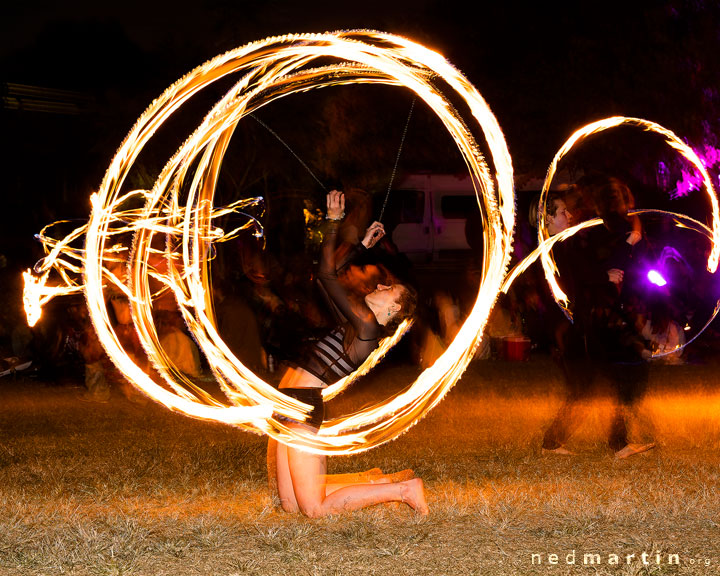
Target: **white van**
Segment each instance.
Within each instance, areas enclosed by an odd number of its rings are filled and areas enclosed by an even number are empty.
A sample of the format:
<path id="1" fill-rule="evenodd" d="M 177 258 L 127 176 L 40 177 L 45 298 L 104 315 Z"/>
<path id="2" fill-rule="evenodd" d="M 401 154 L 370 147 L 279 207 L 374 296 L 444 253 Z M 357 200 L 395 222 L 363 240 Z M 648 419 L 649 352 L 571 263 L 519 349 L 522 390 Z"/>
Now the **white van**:
<path id="1" fill-rule="evenodd" d="M 443 174 L 411 174 L 406 177 L 391 191 L 388 201 L 385 220 L 393 242 L 410 260 L 417 263 L 446 261 L 469 257 L 471 248 L 466 238 L 465 226 L 468 215 L 478 213 L 478 207 L 475 192 L 469 175 L 459 176 Z"/>
<path id="2" fill-rule="evenodd" d="M 408 175 L 391 191 L 383 220 L 395 244 L 412 262 L 433 264 L 466 262 L 473 250 L 467 240 L 475 245 L 475 250 L 482 250 L 482 222 L 470 174 L 459 175 L 418 173 Z M 543 177 L 528 173 L 515 176 L 516 192 L 516 207 L 523 218 L 528 212 L 530 203 L 539 196 L 544 181 Z M 556 174 L 550 190 L 563 190 L 583 174 L 562 170 Z M 466 231 L 467 218 L 470 218 L 470 225 Z"/>

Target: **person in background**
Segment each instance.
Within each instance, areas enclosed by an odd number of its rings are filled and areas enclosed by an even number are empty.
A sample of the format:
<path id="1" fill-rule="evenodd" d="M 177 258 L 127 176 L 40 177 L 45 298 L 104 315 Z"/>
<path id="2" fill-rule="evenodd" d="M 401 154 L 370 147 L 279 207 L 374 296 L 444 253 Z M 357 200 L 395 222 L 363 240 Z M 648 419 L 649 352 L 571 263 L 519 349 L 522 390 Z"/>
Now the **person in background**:
<path id="1" fill-rule="evenodd" d="M 642 226 L 637 216 L 629 216 L 628 211 L 634 207 L 634 199 L 629 188 L 621 180 L 603 175 L 589 175 L 580 180 L 577 186 L 584 200 L 592 206 L 596 215 L 603 219 L 603 224 L 590 229 L 560 245 L 556 257 L 562 278 L 564 272 L 573 304 L 573 324 L 565 328 L 562 349 L 564 371 L 569 389 L 569 395 L 559 414 L 546 432 L 543 442 L 543 450 L 559 454 L 573 454 L 564 446 L 567 440 L 583 419 L 583 403 L 596 394 L 596 382 L 602 378 L 616 401 L 607 442 L 618 460 L 655 448 L 654 442 L 630 443 L 626 423 L 627 416 L 644 394 L 648 379 L 648 363 L 651 353 L 641 334 L 637 319 L 638 277 L 637 262 L 643 248 Z"/>

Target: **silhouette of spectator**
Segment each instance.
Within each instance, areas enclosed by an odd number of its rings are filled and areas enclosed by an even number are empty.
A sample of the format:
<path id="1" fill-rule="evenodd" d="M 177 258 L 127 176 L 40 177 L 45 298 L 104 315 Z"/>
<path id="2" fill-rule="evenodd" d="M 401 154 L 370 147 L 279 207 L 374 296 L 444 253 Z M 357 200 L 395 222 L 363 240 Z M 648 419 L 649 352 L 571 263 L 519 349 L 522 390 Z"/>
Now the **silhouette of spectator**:
<path id="1" fill-rule="evenodd" d="M 258 322 L 252 309 L 245 300 L 236 296 L 231 286 L 228 282 L 218 281 L 213 283 L 214 301 L 219 333 L 225 343 L 241 362 L 256 373 L 268 369 L 266 353 L 262 347 Z"/>
<path id="2" fill-rule="evenodd" d="M 190 337 L 173 293 L 164 282 L 151 276 L 149 283 L 153 298 L 152 302 L 154 322 L 158 333 L 160 344 L 177 369 L 189 376 L 194 377 L 200 376 L 202 370 L 199 351 L 196 344 Z M 164 251 L 165 236 L 157 234 L 153 239 L 153 248 L 148 257 L 149 267 L 161 276 L 168 273 L 168 265 Z"/>

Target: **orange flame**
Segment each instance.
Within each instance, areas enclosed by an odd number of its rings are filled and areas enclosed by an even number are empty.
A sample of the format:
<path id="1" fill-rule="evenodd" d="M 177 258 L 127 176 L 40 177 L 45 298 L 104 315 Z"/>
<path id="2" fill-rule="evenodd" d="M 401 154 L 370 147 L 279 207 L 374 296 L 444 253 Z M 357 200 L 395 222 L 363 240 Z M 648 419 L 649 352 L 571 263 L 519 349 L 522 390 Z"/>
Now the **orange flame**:
<path id="1" fill-rule="evenodd" d="M 55 269 L 68 290 L 84 289 L 90 316 L 101 342 L 118 369 L 139 389 L 161 404 L 190 416 L 224 422 L 269 435 L 282 442 L 318 453 L 346 454 L 366 450 L 399 436 L 442 400 L 466 368 L 480 342 L 487 318 L 501 287 L 511 252 L 514 211 L 513 173 L 511 160 L 501 129 L 483 98 L 464 76 L 438 54 L 405 38 L 367 30 L 334 33 L 293 35 L 265 39 L 231 51 L 205 63 L 172 85 L 143 113 L 116 153 L 97 193 L 91 196 L 92 211 L 89 223 L 80 233 L 86 235 L 84 252 L 70 251 L 68 239 L 47 246 L 52 250 L 36 269 L 41 280 L 27 279 L 28 300 L 40 284 L 44 286 L 48 270 Z M 439 117 L 456 143 L 472 176 L 484 224 L 484 251 L 482 278 L 474 307 L 449 348 L 402 393 L 356 413 L 326 422 L 318 434 L 287 428 L 273 413 L 304 420 L 311 407 L 280 393 L 246 367 L 232 354 L 217 332 L 210 296 L 209 263 L 212 244 L 227 236 L 212 226 L 214 193 L 222 160 L 235 128 L 242 118 L 273 100 L 315 88 L 357 83 L 378 83 L 408 88 Z M 193 95 L 229 74 L 240 77 L 164 167 L 151 191 L 120 192 L 132 164 L 160 126 Z M 227 398 L 225 403 L 203 392 L 178 371 L 163 350 L 152 320 L 150 278 L 154 278 L 175 296 L 177 305 Z M 109 281 L 128 295 L 135 328 L 147 354 L 163 381 L 155 382 L 124 350 L 109 320 L 103 289 Z M 129 231 L 134 234 L 134 251 L 125 260 L 129 279 L 127 283 L 108 270 L 106 264 L 114 236 Z M 440 78 L 454 98 L 461 98 L 484 133 L 493 163 L 494 179 L 467 125 L 446 94 L 438 88 Z M 406 323 L 365 362 L 355 374 L 324 391 L 325 400 L 333 397 L 359 375 L 371 369 L 408 327 Z M 144 207 L 130 212 L 120 209 L 129 198 L 141 199 Z M 172 238 L 159 253 L 152 245 L 157 234 Z M 542 238 L 540 257 L 549 261 L 549 244 Z M 163 272 L 149 263 L 160 255 L 164 261 Z M 548 172 L 547 187 L 557 161 Z M 186 190 L 182 201 L 178 190 Z"/>

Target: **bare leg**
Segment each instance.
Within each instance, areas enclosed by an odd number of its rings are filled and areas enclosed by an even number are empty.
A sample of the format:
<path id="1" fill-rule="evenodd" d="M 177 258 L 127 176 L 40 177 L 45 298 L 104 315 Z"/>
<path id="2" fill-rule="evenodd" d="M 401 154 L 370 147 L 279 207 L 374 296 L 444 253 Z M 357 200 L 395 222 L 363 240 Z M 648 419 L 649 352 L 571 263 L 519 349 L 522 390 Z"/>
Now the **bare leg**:
<path id="1" fill-rule="evenodd" d="M 327 474 L 323 476 L 326 483 L 340 484 L 340 483 L 344 484 L 367 483 L 379 476 L 383 475 L 381 468 L 373 468 L 366 471 L 352 473 L 336 474 Z"/>
<path id="2" fill-rule="evenodd" d="M 373 483 L 380 483 L 384 481 L 394 483 L 403 482 L 415 478 L 414 470 L 410 469 L 405 469 L 400 471 L 392 473 L 387 474 L 383 474 L 378 478 L 374 479 Z"/>
<path id="3" fill-rule="evenodd" d="M 277 492 L 282 508 L 287 512 L 299 512 L 299 507 L 295 495 L 288 463 L 288 448 L 283 444 L 271 439 L 268 445 L 268 450 L 274 449 L 275 454 L 276 480 Z M 270 456 L 267 460 L 270 461 Z"/>
<path id="4" fill-rule="evenodd" d="M 267 453 L 266 458 L 266 462 L 268 485 L 269 494 L 272 499 L 279 498 L 278 490 L 277 469 L 277 441 L 270 437 L 268 437 Z"/>
<path id="5" fill-rule="evenodd" d="M 326 474 L 322 477 L 326 487 L 326 496 L 335 491 L 350 485 L 361 484 L 375 484 L 401 482 L 414 478 L 414 472 L 409 469 L 394 473 L 384 474 L 380 468 L 373 468 L 362 472 L 338 474 Z M 268 486 L 271 497 L 279 498 L 277 461 L 278 445 L 276 440 L 268 438 L 267 460 Z M 293 506 L 294 494 L 286 494 L 285 500 L 290 500 L 291 511 L 297 511 L 297 502 Z"/>
<path id="6" fill-rule="evenodd" d="M 419 478 L 398 483 L 367 484 L 358 484 L 346 486 L 326 495 L 326 488 L 324 480 L 327 459 L 323 456 L 313 454 L 287 447 L 287 457 L 294 495 L 300 510 L 309 517 L 319 517 L 354 510 L 381 503 L 397 501 L 406 503 L 419 513 L 424 515 L 428 513 L 428 508 L 425 500 L 422 482 Z M 278 485 L 283 499 L 281 484 L 280 453 L 278 451 Z"/>
<path id="7" fill-rule="evenodd" d="M 337 490 L 351 485 L 360 484 L 382 484 L 402 482 L 414 478 L 414 472 L 408 469 L 389 474 L 383 474 L 379 468 L 375 468 L 364 472 L 347 474 L 325 475 L 324 479 L 326 486 L 326 496 Z"/>

